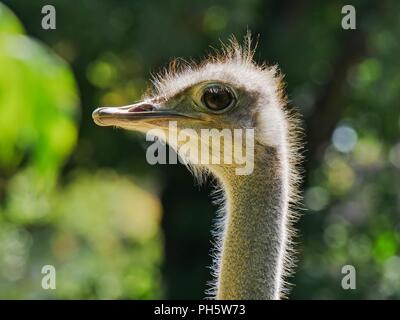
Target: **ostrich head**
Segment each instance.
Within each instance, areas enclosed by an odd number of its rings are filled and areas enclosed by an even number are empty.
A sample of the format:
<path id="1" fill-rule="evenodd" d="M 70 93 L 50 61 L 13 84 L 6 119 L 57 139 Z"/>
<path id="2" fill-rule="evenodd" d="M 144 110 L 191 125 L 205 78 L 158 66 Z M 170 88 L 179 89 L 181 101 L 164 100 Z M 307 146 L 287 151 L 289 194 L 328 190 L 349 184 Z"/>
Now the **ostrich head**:
<path id="1" fill-rule="evenodd" d="M 179 148 L 183 141 L 178 141 L 176 146 L 168 138 L 171 128 L 170 121 L 176 122 L 176 135 L 183 129 L 196 140 L 201 140 L 201 129 L 231 130 L 238 129 L 254 129 L 254 142 L 256 150 L 258 145 L 278 148 L 289 143 L 286 135 L 287 131 L 287 114 L 284 109 L 285 101 L 282 91 L 281 76 L 275 66 L 258 65 L 253 62 L 253 56 L 254 52 L 251 48 L 250 38 L 248 36 L 243 47 L 239 45 L 237 41 L 233 39 L 228 46 L 224 46 L 222 52 L 208 58 L 199 64 L 179 64 L 176 60 L 172 63 L 169 69 L 154 79 L 154 90 L 139 102 L 131 105 L 120 107 L 100 108 L 94 111 L 93 116 L 95 122 L 101 126 L 115 126 L 142 132 L 161 132 L 163 137 L 179 154 L 188 165 L 192 167 L 195 162 L 188 153 L 182 155 Z M 233 167 L 238 164 L 228 164 L 223 163 L 213 164 L 209 163 L 204 166 L 216 174 L 229 167 Z M 212 143 L 203 141 L 210 147 L 207 151 L 213 157 Z M 222 140 L 222 147 L 216 149 L 226 152 L 237 152 L 225 148 Z M 202 141 L 196 141 L 196 149 Z M 247 157 L 253 157 L 247 153 Z"/>

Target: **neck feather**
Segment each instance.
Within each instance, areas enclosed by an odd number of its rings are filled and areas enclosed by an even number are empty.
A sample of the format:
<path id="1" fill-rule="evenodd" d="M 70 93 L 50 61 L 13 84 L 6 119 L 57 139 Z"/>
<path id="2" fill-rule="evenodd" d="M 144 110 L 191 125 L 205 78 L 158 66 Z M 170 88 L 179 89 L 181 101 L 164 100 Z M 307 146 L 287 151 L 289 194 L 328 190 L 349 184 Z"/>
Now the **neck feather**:
<path id="1" fill-rule="evenodd" d="M 226 211 L 219 245 L 220 249 L 216 272 L 217 276 L 216 299 L 279 299 L 282 295 L 286 253 L 287 252 L 288 234 L 289 175 L 287 165 L 288 161 L 286 150 L 258 146 L 253 173 L 246 176 L 239 176 L 230 171 L 219 175 L 226 197 Z"/>

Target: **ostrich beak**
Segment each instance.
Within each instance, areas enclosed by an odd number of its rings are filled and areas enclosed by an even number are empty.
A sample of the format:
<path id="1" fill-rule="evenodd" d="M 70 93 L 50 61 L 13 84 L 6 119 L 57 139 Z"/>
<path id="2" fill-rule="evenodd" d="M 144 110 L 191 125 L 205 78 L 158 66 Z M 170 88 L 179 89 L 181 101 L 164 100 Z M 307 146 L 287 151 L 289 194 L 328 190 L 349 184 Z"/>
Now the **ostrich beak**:
<path id="1" fill-rule="evenodd" d="M 158 108 L 156 105 L 146 102 L 140 102 L 135 104 L 121 107 L 104 107 L 96 109 L 93 113 L 92 116 L 95 123 L 100 126 L 122 126 L 134 123 L 172 120 L 176 120 L 179 118 L 191 118 L 190 116 L 171 110 Z"/>

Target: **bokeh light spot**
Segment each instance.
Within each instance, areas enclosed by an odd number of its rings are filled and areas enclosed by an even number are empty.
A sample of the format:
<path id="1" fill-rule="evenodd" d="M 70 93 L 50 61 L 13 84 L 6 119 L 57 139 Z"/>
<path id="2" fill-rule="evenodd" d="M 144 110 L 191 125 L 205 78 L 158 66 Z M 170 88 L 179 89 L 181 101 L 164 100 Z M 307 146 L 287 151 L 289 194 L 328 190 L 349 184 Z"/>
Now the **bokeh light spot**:
<path id="1" fill-rule="evenodd" d="M 339 151 L 345 153 L 347 153 L 353 150 L 357 143 L 357 139 L 358 139 L 356 131 L 352 128 L 348 126 L 344 125 L 336 128 L 333 133 L 332 138 L 332 142 L 335 148 Z"/>
<path id="2" fill-rule="evenodd" d="M 317 186 L 308 189 L 305 193 L 305 203 L 307 207 L 308 208 L 314 211 L 319 211 L 325 208 L 329 202 L 329 195 L 328 191 L 324 188 Z"/>

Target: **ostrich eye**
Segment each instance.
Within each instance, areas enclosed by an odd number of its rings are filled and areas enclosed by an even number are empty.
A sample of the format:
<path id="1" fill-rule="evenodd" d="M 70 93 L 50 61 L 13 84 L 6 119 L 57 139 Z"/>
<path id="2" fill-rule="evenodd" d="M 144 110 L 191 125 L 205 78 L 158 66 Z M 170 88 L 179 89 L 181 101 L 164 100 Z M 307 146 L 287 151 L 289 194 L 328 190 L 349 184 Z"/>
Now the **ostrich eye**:
<path id="1" fill-rule="evenodd" d="M 224 86 L 220 85 L 212 85 L 204 89 L 203 94 L 201 100 L 206 107 L 212 111 L 220 111 L 224 110 L 233 105 L 236 99 L 234 95 L 230 89 Z"/>

